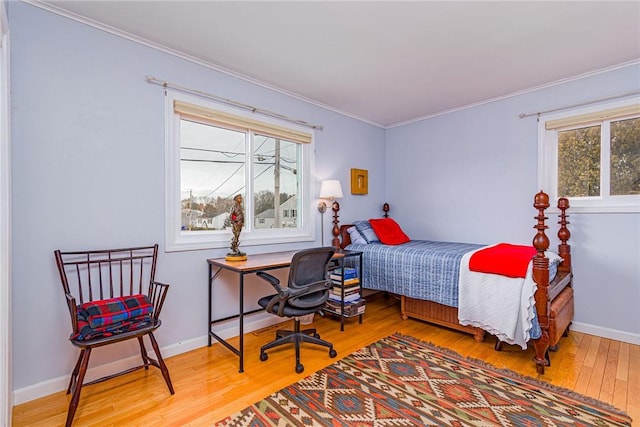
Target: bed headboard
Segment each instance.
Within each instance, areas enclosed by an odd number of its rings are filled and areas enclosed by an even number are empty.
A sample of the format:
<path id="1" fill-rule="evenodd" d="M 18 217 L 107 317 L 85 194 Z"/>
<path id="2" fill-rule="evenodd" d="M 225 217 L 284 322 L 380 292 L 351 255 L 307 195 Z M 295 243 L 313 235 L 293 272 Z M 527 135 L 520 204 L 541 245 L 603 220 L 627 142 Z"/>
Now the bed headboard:
<path id="1" fill-rule="evenodd" d="M 351 244 L 350 236 L 347 230 L 354 225 L 352 224 L 346 224 L 340 226 L 339 230 L 340 242 L 340 246 L 339 244 L 340 249 L 346 249 L 344 248 L 350 244 Z"/>
<path id="2" fill-rule="evenodd" d="M 345 224 L 340 226 L 339 230 L 340 242 L 339 247 L 342 251 L 347 246 L 351 244 L 350 236 L 347 230 L 354 225 L 352 224 Z M 390 206 L 388 203 L 384 203 L 382 207 L 383 213 L 383 218 L 388 218 L 389 216 L 388 212 L 390 211 Z"/>

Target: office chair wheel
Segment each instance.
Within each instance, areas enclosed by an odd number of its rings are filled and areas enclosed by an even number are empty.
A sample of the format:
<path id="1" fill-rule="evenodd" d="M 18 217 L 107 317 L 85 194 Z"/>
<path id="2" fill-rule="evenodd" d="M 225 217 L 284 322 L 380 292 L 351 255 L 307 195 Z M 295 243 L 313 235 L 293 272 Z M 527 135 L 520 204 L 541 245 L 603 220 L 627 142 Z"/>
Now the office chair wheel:
<path id="1" fill-rule="evenodd" d="M 330 358 L 334 358 L 338 355 L 337 354 L 336 350 L 332 348 L 329 352 L 329 353 Z"/>
<path id="2" fill-rule="evenodd" d="M 296 373 L 300 374 L 301 373 L 304 371 L 304 366 L 301 364 L 297 364 L 295 369 Z"/>
<path id="3" fill-rule="evenodd" d="M 261 352 L 260 356 L 260 360 L 264 362 L 265 361 L 269 358 L 268 357 L 267 353 L 263 352 Z"/>

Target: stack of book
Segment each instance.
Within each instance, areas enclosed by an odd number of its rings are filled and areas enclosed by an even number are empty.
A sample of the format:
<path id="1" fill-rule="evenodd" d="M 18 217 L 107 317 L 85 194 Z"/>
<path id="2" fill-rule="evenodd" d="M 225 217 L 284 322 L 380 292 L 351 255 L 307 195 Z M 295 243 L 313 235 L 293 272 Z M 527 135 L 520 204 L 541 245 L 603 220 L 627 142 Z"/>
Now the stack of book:
<path id="1" fill-rule="evenodd" d="M 334 286 L 330 289 L 329 298 L 325 307 L 326 311 L 347 317 L 363 314 L 365 310 L 365 302 L 361 295 L 361 288 L 357 270 L 355 268 L 345 267 L 343 273 L 341 268 L 337 268 L 329 274 Z M 344 301 L 344 311 L 342 305 Z"/>

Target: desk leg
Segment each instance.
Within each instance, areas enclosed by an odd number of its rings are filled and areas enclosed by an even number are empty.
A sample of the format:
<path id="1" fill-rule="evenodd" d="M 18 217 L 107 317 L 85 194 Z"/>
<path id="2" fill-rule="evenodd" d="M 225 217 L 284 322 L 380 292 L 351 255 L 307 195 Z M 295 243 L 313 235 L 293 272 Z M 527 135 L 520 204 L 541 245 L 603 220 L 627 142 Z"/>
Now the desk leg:
<path id="1" fill-rule="evenodd" d="M 341 332 L 344 331 L 344 321 L 345 319 L 344 314 L 341 314 L 340 317 L 340 330 Z M 345 306 L 344 297 L 344 289 L 341 290 L 342 294 L 341 309 L 341 313 L 344 313 Z"/>
<path id="2" fill-rule="evenodd" d="M 240 288 L 239 301 L 239 373 L 244 373 L 244 309 L 243 305 L 244 299 L 244 273 L 240 271 L 239 284 Z"/>
<path id="3" fill-rule="evenodd" d="M 344 280 L 344 276 L 346 265 L 346 257 L 342 257 L 340 261 L 341 266 L 340 266 L 342 274 L 341 283 L 341 303 L 340 326 L 340 332 L 344 331 L 344 323 L 345 319 L 344 315 L 345 311 L 345 300 L 344 302 L 345 295 Z"/>
<path id="4" fill-rule="evenodd" d="M 364 286 L 364 280 L 363 275 L 364 277 L 363 270 L 363 257 L 361 253 L 358 257 L 359 259 L 359 267 L 360 287 L 360 297 L 362 298 Z M 362 324 L 363 315 L 359 313 L 359 324 Z"/>
<path id="5" fill-rule="evenodd" d="M 210 347 L 212 344 L 212 339 L 211 335 L 212 329 L 212 287 L 213 283 L 212 270 L 212 266 L 213 265 L 209 264 L 208 271 L 208 324 L 207 322 L 208 328 L 208 334 L 207 332 L 208 340 L 208 346 Z"/>

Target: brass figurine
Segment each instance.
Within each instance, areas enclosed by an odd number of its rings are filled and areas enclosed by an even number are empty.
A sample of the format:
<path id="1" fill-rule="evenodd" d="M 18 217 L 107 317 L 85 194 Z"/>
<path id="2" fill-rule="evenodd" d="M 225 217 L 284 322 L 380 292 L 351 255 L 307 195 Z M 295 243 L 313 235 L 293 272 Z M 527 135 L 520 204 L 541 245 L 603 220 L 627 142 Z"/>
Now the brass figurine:
<path id="1" fill-rule="evenodd" d="M 230 212 L 229 218 L 232 228 L 233 236 L 231 241 L 230 252 L 225 256 L 225 260 L 230 261 L 243 261 L 247 259 L 247 254 L 239 250 L 239 237 L 244 224 L 244 215 L 242 203 L 242 195 L 240 193 L 234 197 L 234 204 Z"/>

